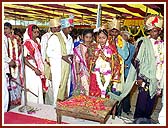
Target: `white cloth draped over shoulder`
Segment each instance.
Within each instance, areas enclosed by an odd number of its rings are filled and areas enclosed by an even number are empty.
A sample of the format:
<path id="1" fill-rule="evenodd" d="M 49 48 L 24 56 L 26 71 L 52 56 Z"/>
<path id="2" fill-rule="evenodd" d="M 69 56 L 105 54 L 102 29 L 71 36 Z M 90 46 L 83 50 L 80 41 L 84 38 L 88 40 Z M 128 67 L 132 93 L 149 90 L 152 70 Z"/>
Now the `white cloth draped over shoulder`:
<path id="1" fill-rule="evenodd" d="M 46 49 L 48 41 L 48 40 L 53 33 L 51 31 L 46 33 L 41 37 L 41 43 L 40 41 L 41 47 L 41 52 L 43 63 L 45 61 L 46 53 Z"/>
<path id="2" fill-rule="evenodd" d="M 53 88 L 54 92 L 53 91 L 54 95 L 54 105 L 56 102 L 57 97 L 58 93 L 58 90 L 60 85 L 61 79 L 61 63 L 62 59 L 61 46 L 59 39 L 56 35 L 52 35 L 48 41 L 48 46 L 46 52 L 46 53 L 49 58 L 50 63 L 51 67 L 52 79 Z M 64 31 L 60 31 L 61 34 L 66 44 L 67 55 L 68 54 L 73 54 L 73 43 L 72 38 L 69 34 L 67 39 L 63 32 Z M 70 78 L 69 76 L 68 85 L 68 90 L 69 92 L 70 84 Z"/>

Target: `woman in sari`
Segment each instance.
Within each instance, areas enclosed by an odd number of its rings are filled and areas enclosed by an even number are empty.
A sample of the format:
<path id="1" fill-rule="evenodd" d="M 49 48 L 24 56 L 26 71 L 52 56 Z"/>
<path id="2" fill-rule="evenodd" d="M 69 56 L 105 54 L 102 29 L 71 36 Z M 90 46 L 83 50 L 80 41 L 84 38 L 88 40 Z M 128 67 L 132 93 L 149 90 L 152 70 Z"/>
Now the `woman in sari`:
<path id="1" fill-rule="evenodd" d="M 39 28 L 35 25 L 33 24 L 28 26 L 25 33 L 24 34 L 24 39 L 23 37 L 24 43 L 23 42 L 24 47 L 24 51 L 25 65 L 26 85 L 26 88 L 30 90 L 30 91 L 34 93 L 34 94 L 27 92 L 27 102 L 31 102 L 36 103 L 43 104 L 43 93 L 42 86 L 44 90 L 45 88 L 46 90 L 45 85 L 44 66 L 42 59 L 42 57 L 40 51 L 40 44 L 37 37 L 39 36 Z M 39 97 L 37 97 L 34 95 L 35 94 Z M 24 100 L 21 101 L 25 102 Z"/>
<path id="2" fill-rule="evenodd" d="M 118 53 L 115 45 L 108 38 L 108 33 L 106 29 L 103 29 L 101 27 L 98 33 L 98 37 L 97 42 L 98 42 L 98 46 L 95 50 L 94 54 L 93 59 L 92 71 L 90 81 L 91 79 L 90 90 L 90 95 L 95 96 L 102 97 L 106 97 L 107 95 L 105 94 L 109 91 L 112 91 L 114 83 L 116 82 L 120 82 L 120 71 L 121 65 L 120 65 Z"/>
<path id="3" fill-rule="evenodd" d="M 73 77 L 74 76 L 73 78 L 74 82 L 73 82 L 75 86 L 74 87 L 73 94 L 75 95 L 82 94 L 89 95 L 89 84 L 90 84 L 89 80 L 90 76 L 89 74 L 88 59 L 89 61 L 88 56 L 89 58 L 88 51 L 89 47 L 93 40 L 93 33 L 89 30 L 84 30 L 83 33 L 83 43 L 81 43 L 76 47 L 72 50 L 74 50 L 74 60 L 73 69 L 75 68 L 75 70 L 73 70 Z"/>

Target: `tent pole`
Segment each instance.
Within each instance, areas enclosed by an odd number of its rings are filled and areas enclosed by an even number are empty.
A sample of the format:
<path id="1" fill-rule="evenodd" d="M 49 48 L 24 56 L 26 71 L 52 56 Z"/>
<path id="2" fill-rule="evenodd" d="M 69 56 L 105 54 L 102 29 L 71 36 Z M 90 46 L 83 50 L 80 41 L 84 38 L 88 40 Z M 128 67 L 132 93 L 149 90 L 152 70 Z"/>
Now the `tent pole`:
<path id="1" fill-rule="evenodd" d="M 63 17 L 64 19 L 64 15 L 65 5 L 64 3 L 63 13 Z"/>
<path id="2" fill-rule="evenodd" d="M 82 16 L 82 26 L 83 24 L 83 14 L 81 14 Z"/>
<path id="3" fill-rule="evenodd" d="M 99 28 L 101 25 L 101 4 L 98 4 L 97 15 L 96 28 Z"/>
<path id="4" fill-rule="evenodd" d="M 148 14 L 148 7 L 146 5 L 146 18 Z"/>

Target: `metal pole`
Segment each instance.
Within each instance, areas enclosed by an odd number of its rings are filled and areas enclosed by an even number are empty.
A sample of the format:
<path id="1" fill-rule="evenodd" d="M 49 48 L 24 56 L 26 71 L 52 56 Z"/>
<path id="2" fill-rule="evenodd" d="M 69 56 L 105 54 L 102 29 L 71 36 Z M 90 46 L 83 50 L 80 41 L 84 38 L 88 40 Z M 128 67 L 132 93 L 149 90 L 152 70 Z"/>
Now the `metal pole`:
<path id="1" fill-rule="evenodd" d="M 96 27 L 97 28 L 101 26 L 101 4 L 98 4 L 97 16 Z"/>
<path id="2" fill-rule="evenodd" d="M 15 19 L 15 28 L 16 26 L 16 13 L 14 9 Z"/>

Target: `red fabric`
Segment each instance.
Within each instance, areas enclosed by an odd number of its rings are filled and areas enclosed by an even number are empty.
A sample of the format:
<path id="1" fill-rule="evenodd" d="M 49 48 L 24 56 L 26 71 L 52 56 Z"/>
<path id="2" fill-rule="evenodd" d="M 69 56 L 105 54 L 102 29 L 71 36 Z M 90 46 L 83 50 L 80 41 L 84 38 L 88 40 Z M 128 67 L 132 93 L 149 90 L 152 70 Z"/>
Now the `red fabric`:
<path id="1" fill-rule="evenodd" d="M 156 18 L 152 21 L 152 25 L 155 25 L 153 24 L 158 23 L 158 17 L 154 17 Z"/>
<path id="2" fill-rule="evenodd" d="M 26 41 L 24 44 L 29 51 L 31 56 L 34 57 L 35 49 L 32 45 L 30 41 Z"/>
<path id="3" fill-rule="evenodd" d="M 30 24 L 28 27 L 28 34 L 31 40 L 32 38 L 33 35 L 32 34 L 32 26 L 34 26 L 34 24 Z"/>
<path id="4" fill-rule="evenodd" d="M 48 87 L 46 85 L 46 78 L 43 78 L 41 79 L 42 83 L 42 87 L 44 90 L 45 91 L 49 90 L 48 89 Z"/>
<path id="5" fill-rule="evenodd" d="M 90 82 L 89 91 L 89 95 L 92 96 L 100 97 L 101 95 L 101 91 L 97 83 L 96 76 L 95 74 L 91 73 L 90 76 Z"/>
<path id="6" fill-rule="evenodd" d="M 4 124 L 57 124 L 57 122 L 55 121 L 50 120 L 46 119 L 39 118 L 25 115 L 13 112 L 5 112 L 4 115 Z M 62 124 L 68 124 L 63 122 L 62 122 Z"/>

